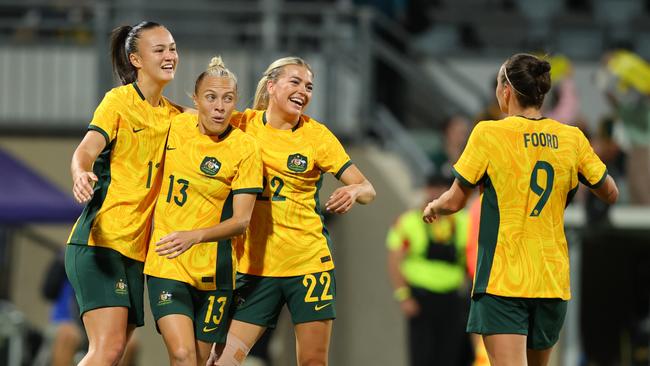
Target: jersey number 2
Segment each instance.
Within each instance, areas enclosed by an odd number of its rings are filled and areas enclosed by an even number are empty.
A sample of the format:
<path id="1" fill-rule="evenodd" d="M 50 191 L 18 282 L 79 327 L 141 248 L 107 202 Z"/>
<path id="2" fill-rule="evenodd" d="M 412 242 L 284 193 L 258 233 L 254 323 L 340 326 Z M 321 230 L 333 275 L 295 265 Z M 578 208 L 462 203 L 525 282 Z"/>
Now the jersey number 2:
<path id="1" fill-rule="evenodd" d="M 531 217 L 536 217 L 540 215 L 542 210 L 547 202 L 552 191 L 554 178 L 554 170 L 551 164 L 545 161 L 537 161 L 532 172 L 530 182 L 530 187 L 533 193 L 541 197 L 530 214 Z M 546 172 L 546 184 L 543 189 L 538 183 L 538 173 L 541 169 Z"/>
<path id="2" fill-rule="evenodd" d="M 284 186 L 284 181 L 280 178 L 275 176 L 270 179 L 270 184 L 267 184 L 267 180 L 266 177 L 263 177 L 263 192 L 257 195 L 257 200 L 265 201 L 269 201 L 269 196 L 264 196 L 264 190 L 265 192 L 268 185 L 269 191 L 273 190 L 271 198 L 270 196 L 271 201 L 285 201 L 286 197 L 282 196 L 281 192 Z"/>

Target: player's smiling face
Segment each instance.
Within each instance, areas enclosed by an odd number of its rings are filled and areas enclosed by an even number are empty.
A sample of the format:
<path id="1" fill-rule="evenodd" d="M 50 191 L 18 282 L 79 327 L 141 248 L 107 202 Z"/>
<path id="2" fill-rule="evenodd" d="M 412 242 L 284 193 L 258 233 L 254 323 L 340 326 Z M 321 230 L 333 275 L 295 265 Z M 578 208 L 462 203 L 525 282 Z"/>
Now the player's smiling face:
<path id="1" fill-rule="evenodd" d="M 141 32 L 137 47 L 138 51 L 130 56 L 130 60 L 138 70 L 153 79 L 165 83 L 170 81 L 174 78 L 175 72 L 178 62 L 178 56 L 175 42 L 171 34 L 166 28 L 161 26 L 145 30 Z"/>
<path id="2" fill-rule="evenodd" d="M 269 104 L 283 113 L 296 119 L 303 113 L 311 99 L 313 87 L 312 74 L 306 67 L 298 65 L 286 65 L 283 69 L 279 77 L 274 81 L 270 81 L 267 86 L 269 94 Z"/>
<path id="3" fill-rule="evenodd" d="M 225 131 L 229 123 L 232 113 L 235 108 L 237 97 L 235 81 L 232 78 L 208 75 L 203 78 L 200 84 L 196 95 L 194 95 L 194 101 L 199 113 L 199 127 L 202 133 L 209 135 L 219 135 Z"/>

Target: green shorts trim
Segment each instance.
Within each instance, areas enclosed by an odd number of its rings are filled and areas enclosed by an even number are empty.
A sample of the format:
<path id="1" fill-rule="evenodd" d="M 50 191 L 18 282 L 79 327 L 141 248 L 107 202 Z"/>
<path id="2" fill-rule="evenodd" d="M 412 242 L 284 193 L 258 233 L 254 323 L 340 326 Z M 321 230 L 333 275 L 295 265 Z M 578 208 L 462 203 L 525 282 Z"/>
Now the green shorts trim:
<path id="1" fill-rule="evenodd" d="M 162 317 L 173 314 L 180 314 L 189 317 L 194 323 L 196 339 L 210 343 L 225 343 L 230 321 L 231 308 L 233 303 L 233 290 L 215 290 L 205 291 L 199 290 L 188 284 L 180 281 L 150 276 L 147 276 L 147 286 L 152 313 L 157 323 Z"/>
<path id="2" fill-rule="evenodd" d="M 527 348 L 540 350 L 550 348 L 557 342 L 566 314 L 568 302 L 562 299 L 542 298 L 522 298 L 504 297 L 488 294 L 475 294 L 472 298 L 467 328 L 467 332 L 486 335 L 495 334 L 519 334 L 527 336 Z"/>
<path id="3" fill-rule="evenodd" d="M 278 317 L 284 304 L 286 303 L 291 315 L 294 324 L 304 323 L 314 321 L 336 319 L 336 292 L 335 275 L 334 270 L 291 277 L 268 277 L 243 274 L 238 274 L 235 293 L 238 301 L 233 319 L 270 328 L 276 327 Z"/>
<path id="4" fill-rule="evenodd" d="M 129 307 L 128 324 L 134 324 L 139 327 L 144 325 L 144 277 L 143 273 L 144 263 L 124 256 L 120 253 L 112 249 L 103 247 L 70 244 L 66 246 L 65 259 L 65 266 L 67 275 L 74 289 L 81 316 L 86 312 L 94 309 L 108 307 Z"/>

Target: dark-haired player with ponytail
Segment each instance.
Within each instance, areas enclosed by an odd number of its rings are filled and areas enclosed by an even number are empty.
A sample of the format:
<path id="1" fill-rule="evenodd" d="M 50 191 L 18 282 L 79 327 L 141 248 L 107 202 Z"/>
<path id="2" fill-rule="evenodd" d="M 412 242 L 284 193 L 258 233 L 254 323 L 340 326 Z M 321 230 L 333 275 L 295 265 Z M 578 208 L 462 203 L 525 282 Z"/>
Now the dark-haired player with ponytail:
<path id="1" fill-rule="evenodd" d="M 478 257 L 467 332 L 482 334 L 492 366 L 527 365 L 547 365 L 563 324 L 570 295 L 569 276 L 569 260 L 563 220 L 565 208 L 577 190 L 579 181 L 584 184 L 600 199 L 610 204 L 617 200 L 618 190 L 614 181 L 607 173 L 606 167 L 595 154 L 584 134 L 578 129 L 541 116 L 540 108 L 550 87 L 550 64 L 530 54 L 515 54 L 501 66 L 497 78 L 496 96 L 501 110 L 507 117 L 499 121 L 480 121 L 471 133 L 467 146 L 452 170 L 456 178 L 450 189 L 427 205 L 422 216 L 429 223 L 441 215 L 449 215 L 463 208 L 474 187 L 481 185 L 483 192 L 480 223 Z"/>
<path id="2" fill-rule="evenodd" d="M 143 302 L 143 269 L 151 228 L 153 207 L 160 188 L 162 158 L 171 119 L 180 112 L 162 94 L 164 87 L 173 79 L 178 60 L 174 39 L 166 28 L 154 22 L 142 22 L 134 26 L 121 26 L 113 31 L 111 44 L 113 68 L 123 85 L 110 90 L 96 109 L 85 136 L 73 154 L 71 168 L 73 183 L 73 195 L 78 202 L 87 204 L 69 236 L 65 261 L 67 274 L 74 288 L 89 342 L 89 350 L 79 365 L 115 365 L 120 361 L 127 342 L 135 327 L 144 325 Z"/>

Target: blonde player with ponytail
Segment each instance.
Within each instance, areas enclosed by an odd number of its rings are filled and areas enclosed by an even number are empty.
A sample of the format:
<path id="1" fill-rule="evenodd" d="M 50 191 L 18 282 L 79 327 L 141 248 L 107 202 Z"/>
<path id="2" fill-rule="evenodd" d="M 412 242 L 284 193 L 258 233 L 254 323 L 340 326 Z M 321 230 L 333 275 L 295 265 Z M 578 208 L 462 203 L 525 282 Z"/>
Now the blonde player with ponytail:
<path id="1" fill-rule="evenodd" d="M 259 148 L 254 138 L 231 126 L 229 122 L 237 100 L 237 81 L 235 75 L 225 67 L 220 57 L 215 57 L 196 80 L 193 99 L 199 114 L 182 113 L 172 121 L 166 148 L 161 190 L 156 203 L 153 232 L 144 268 L 146 275 L 151 309 L 168 351 L 171 365 L 205 365 L 212 343 L 225 344 L 230 317 L 235 267 L 231 244 L 231 237 L 244 233 L 250 220 L 257 194 L 262 192 L 262 166 Z"/>
<path id="2" fill-rule="evenodd" d="M 313 75 L 311 68 L 304 60 L 296 57 L 278 59 L 270 65 L 259 82 L 255 98 L 254 110 L 248 110 L 234 118 L 232 123 L 257 140 L 262 152 L 264 175 L 263 192 L 258 195 L 250 225 L 246 233 L 245 242 L 237 246 L 238 271 L 237 286 L 238 302 L 224 351 L 213 353 L 209 364 L 234 366 L 242 363 L 251 348 L 267 327 L 275 327 L 279 313 L 285 303 L 290 311 L 295 330 L 297 359 L 299 365 L 327 365 L 332 322 L 335 317 L 336 285 L 330 239 L 323 221 L 319 193 L 324 173 L 331 173 L 344 184 L 331 195 L 324 206 L 331 213 L 343 214 L 349 211 L 355 203 L 367 204 L 375 198 L 375 189 L 352 162 L 337 138 L 322 124 L 303 114 L 312 97 Z"/>

